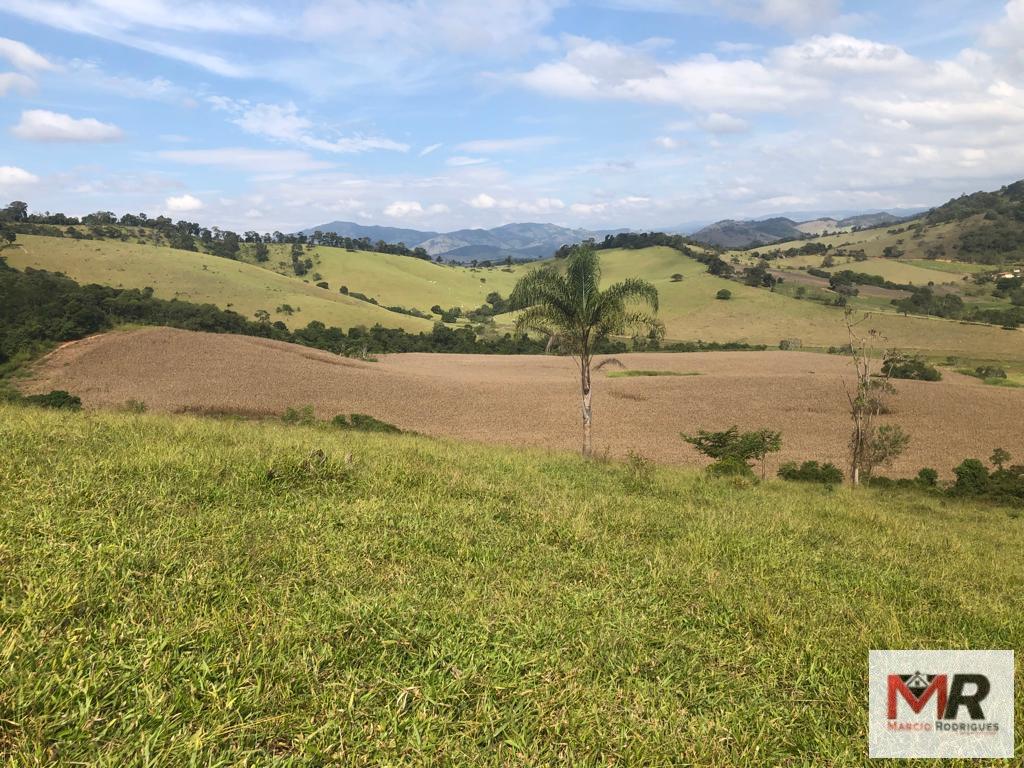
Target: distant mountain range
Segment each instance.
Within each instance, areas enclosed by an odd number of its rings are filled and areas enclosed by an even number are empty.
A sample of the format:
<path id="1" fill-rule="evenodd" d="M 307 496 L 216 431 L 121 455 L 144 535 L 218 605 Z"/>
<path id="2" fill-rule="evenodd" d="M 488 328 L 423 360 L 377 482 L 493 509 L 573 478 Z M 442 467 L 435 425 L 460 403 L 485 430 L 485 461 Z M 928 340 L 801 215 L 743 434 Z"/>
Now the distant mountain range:
<path id="1" fill-rule="evenodd" d="M 432 256 L 440 256 L 448 261 L 468 262 L 473 261 L 499 261 L 510 257 L 517 260 L 530 260 L 550 258 L 561 245 L 578 243 L 591 238 L 602 240 L 606 235 L 629 231 L 624 229 L 594 231 L 582 229 L 572 229 L 551 224 L 531 223 L 508 224 L 490 229 L 465 229 L 442 233 L 401 228 L 362 225 L 352 222 L 336 221 L 307 229 L 302 232 L 309 235 L 316 231 L 333 232 L 345 237 L 360 238 L 366 237 L 374 241 L 382 240 L 389 243 L 404 243 L 408 248 L 422 247 Z"/>
<path id="2" fill-rule="evenodd" d="M 812 236 L 820 235 L 826 232 L 839 232 L 885 225 L 903 220 L 907 216 L 898 216 L 885 211 L 854 215 L 844 218 L 825 216 L 802 221 L 783 216 L 754 220 L 722 220 L 694 232 L 689 236 L 695 241 L 725 248 L 741 249 Z"/>
<path id="3" fill-rule="evenodd" d="M 551 257 L 559 247 L 590 239 L 603 240 L 606 235 L 630 231 L 626 228 L 603 230 L 573 229 L 552 224 L 534 223 L 513 223 L 489 229 L 465 229 L 443 232 L 360 224 L 347 221 L 335 221 L 302 230 L 303 234 L 312 235 L 315 231 L 330 232 L 356 239 L 363 238 L 395 244 L 404 243 L 408 248 L 422 247 L 432 256 L 455 262 L 515 260 L 533 260 Z M 746 248 L 818 235 L 828 232 L 848 231 L 856 227 L 866 228 L 900 221 L 927 209 L 901 209 L 894 212 L 796 212 L 772 217 L 744 220 L 727 219 L 710 224 L 695 222 L 677 227 L 664 227 L 663 231 L 688 235 L 695 241 L 726 248 Z"/>

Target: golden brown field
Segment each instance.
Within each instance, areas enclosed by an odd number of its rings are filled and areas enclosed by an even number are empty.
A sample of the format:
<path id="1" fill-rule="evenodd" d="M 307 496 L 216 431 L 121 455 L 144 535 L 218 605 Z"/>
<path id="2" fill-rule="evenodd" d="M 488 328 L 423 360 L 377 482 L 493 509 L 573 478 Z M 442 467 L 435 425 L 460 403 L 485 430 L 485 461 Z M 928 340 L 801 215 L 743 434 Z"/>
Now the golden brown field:
<path id="1" fill-rule="evenodd" d="M 560 357 L 420 354 L 385 355 L 376 363 L 351 360 L 308 348 L 255 338 L 152 328 L 101 335 L 65 345 L 45 358 L 22 388 L 31 392 L 65 389 L 79 395 L 88 408 L 116 408 L 133 398 L 158 411 L 238 414 L 248 416 L 280 415 L 286 407 L 313 404 L 319 418 L 329 418 L 338 413 L 366 413 L 409 430 L 442 437 L 562 450 L 576 448 L 579 440 L 578 385 L 573 361 Z M 636 353 L 619 356 L 628 369 L 671 371 L 701 375 L 610 378 L 603 372 L 595 374 L 595 452 L 622 458 L 630 449 L 659 462 L 700 465 L 704 461 L 678 434 L 737 425 L 742 429 L 773 428 L 783 432 L 783 450 L 768 466 L 772 474 L 780 461 L 814 459 L 844 465 L 849 423 L 842 380 L 850 377 L 850 362 L 843 357 L 797 352 L 678 353 Z M 931 465 L 945 475 L 964 457 L 986 458 L 997 445 L 1024 461 L 1024 390 L 989 387 L 976 380 L 945 370 L 942 383 L 898 381 L 892 416 L 913 438 L 907 453 L 889 473 L 906 476 Z"/>

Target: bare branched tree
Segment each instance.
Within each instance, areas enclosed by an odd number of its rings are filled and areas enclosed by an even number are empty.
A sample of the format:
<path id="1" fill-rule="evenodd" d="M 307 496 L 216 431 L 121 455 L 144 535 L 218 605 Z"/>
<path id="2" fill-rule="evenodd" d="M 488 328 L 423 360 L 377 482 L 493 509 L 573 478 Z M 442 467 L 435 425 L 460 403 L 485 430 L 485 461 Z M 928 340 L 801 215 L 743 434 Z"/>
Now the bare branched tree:
<path id="1" fill-rule="evenodd" d="M 843 378 L 844 389 L 849 403 L 853 429 L 850 440 L 850 475 L 852 484 L 857 487 L 863 479 L 869 479 L 875 467 L 887 465 L 903 451 L 910 438 L 897 426 L 878 427 L 877 418 L 888 411 L 884 398 L 896 392 L 890 381 L 893 365 L 873 373 L 873 362 L 885 348 L 885 337 L 872 328 L 861 334 L 857 328 L 869 320 L 870 314 L 855 320 L 853 310 L 845 311 L 845 323 L 848 331 L 850 352 L 855 371 L 855 380 L 852 385 Z M 885 355 L 891 359 L 899 358 L 899 354 L 890 350 Z"/>

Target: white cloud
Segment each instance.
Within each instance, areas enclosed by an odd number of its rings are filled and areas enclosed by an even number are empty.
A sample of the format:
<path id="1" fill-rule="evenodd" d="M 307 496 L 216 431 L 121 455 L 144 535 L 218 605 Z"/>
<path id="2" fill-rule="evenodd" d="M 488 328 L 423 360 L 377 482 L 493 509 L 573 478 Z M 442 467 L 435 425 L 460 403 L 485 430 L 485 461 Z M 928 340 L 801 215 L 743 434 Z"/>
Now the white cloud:
<path id="1" fill-rule="evenodd" d="M 746 121 L 723 112 L 713 112 L 698 122 L 698 125 L 705 130 L 712 133 L 739 133 L 749 130 L 749 125 Z"/>
<path id="2" fill-rule="evenodd" d="M 57 67 L 24 43 L 7 38 L 0 37 L 0 58 L 5 58 L 17 69 L 30 72 L 41 71 L 54 71 Z"/>
<path id="3" fill-rule="evenodd" d="M 419 156 L 423 157 L 427 156 L 431 154 L 442 147 L 444 145 L 441 143 L 435 143 L 425 147 L 419 152 Z"/>
<path id="4" fill-rule="evenodd" d="M 157 39 L 156 32 L 178 32 L 186 35 L 199 32 L 221 34 L 277 34 L 288 27 L 286 23 L 249 4 L 194 2 L 167 2 L 163 0 L 147 0 L 140 2 L 121 0 L 5 0 L 4 11 L 43 24 L 70 32 L 90 35 L 197 66 L 226 77 L 241 77 L 252 73 L 249 68 L 231 62 L 207 49 L 195 49 Z"/>
<path id="5" fill-rule="evenodd" d="M 244 105 L 222 99 L 213 101 L 231 111 L 241 113 L 231 121 L 248 133 L 302 146 L 311 149 L 334 153 L 357 153 L 374 150 L 384 150 L 406 152 L 410 146 L 386 138 L 369 136 L 356 136 L 326 139 L 312 135 L 313 122 L 299 114 L 297 106 L 292 103 L 281 105 L 266 104 Z"/>
<path id="6" fill-rule="evenodd" d="M 157 152 L 158 157 L 190 165 L 221 167 L 244 171 L 264 173 L 293 173 L 330 168 L 331 164 L 314 160 L 308 153 L 294 150 L 264 150 L 234 147 L 226 148 L 191 150 L 168 150 Z"/>
<path id="7" fill-rule="evenodd" d="M 560 199 L 553 197 L 540 197 L 528 200 L 522 200 L 514 198 L 496 198 L 486 193 L 481 193 L 466 201 L 470 207 L 479 210 L 488 210 L 495 209 L 530 214 L 548 214 L 565 209 L 565 203 Z"/>
<path id="8" fill-rule="evenodd" d="M 180 196 L 176 196 L 168 197 L 165 201 L 165 206 L 168 211 L 173 212 L 188 212 L 202 209 L 205 206 L 201 200 L 187 193 Z"/>
<path id="9" fill-rule="evenodd" d="M 21 168 L 12 166 L 0 166 L 0 188 L 18 187 L 38 183 L 39 179 L 37 176 Z"/>
<path id="10" fill-rule="evenodd" d="M 101 122 L 93 118 L 83 118 L 77 119 L 65 114 L 42 110 L 28 110 L 21 113 L 21 120 L 10 130 L 15 136 L 27 140 L 49 142 L 106 142 L 119 140 L 124 136 L 116 125 Z"/>
<path id="11" fill-rule="evenodd" d="M 493 197 L 485 193 L 481 193 L 467 202 L 471 207 L 479 209 L 489 209 L 497 206 L 497 200 Z"/>
<path id="12" fill-rule="evenodd" d="M 31 92 L 34 88 L 35 84 L 33 80 L 27 76 L 19 73 L 10 72 L 8 73 L 0 73 L 0 96 L 3 96 L 12 91 L 17 91 L 23 94 Z"/>
<path id="13" fill-rule="evenodd" d="M 447 165 L 455 167 L 461 167 L 479 165 L 489 162 L 486 158 L 463 156 L 452 156 L 447 159 Z"/>
<path id="14" fill-rule="evenodd" d="M 425 208 L 419 201 L 395 201 L 386 207 L 383 211 L 385 215 L 395 218 L 415 218 L 430 214 L 434 215 L 449 212 L 448 206 L 444 204 L 434 204 Z"/>
<path id="15" fill-rule="evenodd" d="M 662 136 L 655 138 L 654 142 L 657 147 L 667 150 L 672 150 L 677 148 L 681 145 L 679 141 L 669 136 Z"/>
<path id="16" fill-rule="evenodd" d="M 472 154 L 483 153 L 524 152 L 531 151 L 555 144 L 561 141 L 558 137 L 546 136 L 536 136 L 508 139 L 497 139 L 469 141 L 458 145 L 456 149 L 460 151 Z"/>
<path id="17" fill-rule="evenodd" d="M 865 74 L 877 74 L 906 70 L 915 65 L 915 59 L 899 47 L 858 38 L 843 34 L 835 34 L 827 36 L 816 36 L 796 44 L 778 49 L 772 55 L 777 64 L 788 69 L 801 70 L 812 74 L 821 72 L 822 68 L 843 72 Z"/>
<path id="18" fill-rule="evenodd" d="M 997 47 L 1011 47 L 1019 50 L 1024 39 L 1024 0 L 1011 0 L 1005 4 L 1003 19 L 985 29 L 983 37 L 988 44 Z"/>
<path id="19" fill-rule="evenodd" d="M 723 111 L 732 109 L 778 111 L 822 93 L 825 89 L 822 83 L 800 72 L 747 59 L 726 61 L 709 54 L 674 62 L 658 63 L 643 50 L 580 38 L 568 38 L 566 54 L 561 61 L 542 64 L 516 78 L 526 87 L 552 95 L 580 99 L 609 99 L 680 105 L 689 108 Z"/>

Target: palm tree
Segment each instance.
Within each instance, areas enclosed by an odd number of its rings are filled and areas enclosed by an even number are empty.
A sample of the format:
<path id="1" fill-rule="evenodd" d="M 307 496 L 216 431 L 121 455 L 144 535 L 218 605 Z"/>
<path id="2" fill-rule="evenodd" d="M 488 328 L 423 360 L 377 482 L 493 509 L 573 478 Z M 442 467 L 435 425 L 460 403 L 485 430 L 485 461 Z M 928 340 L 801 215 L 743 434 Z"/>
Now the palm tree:
<path id="1" fill-rule="evenodd" d="M 653 314 L 631 307 L 631 303 L 645 305 L 655 314 L 658 309 L 658 292 L 651 283 L 638 279 L 628 279 L 610 286 L 602 292 L 599 287 L 601 273 L 599 256 L 591 246 L 577 246 L 568 256 L 564 273 L 551 266 L 533 271 L 518 281 L 510 297 L 511 306 L 522 311 L 516 319 L 516 333 L 532 331 L 547 335 L 552 343 L 557 343 L 571 354 L 579 368 L 581 385 L 583 428 L 583 456 L 590 456 L 592 452 L 591 427 L 591 363 L 596 345 L 610 336 L 624 334 L 631 330 L 651 330 L 661 333 L 662 325 Z"/>

